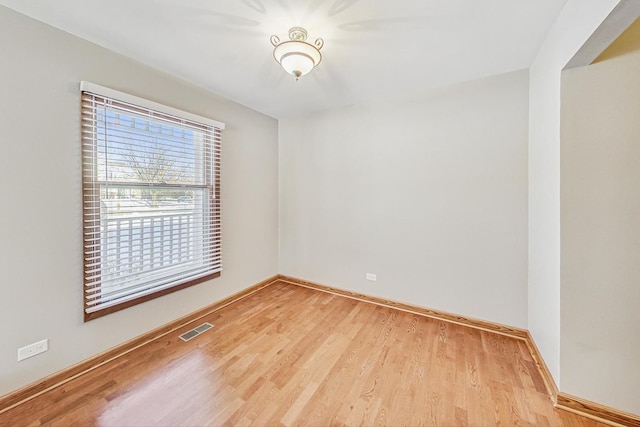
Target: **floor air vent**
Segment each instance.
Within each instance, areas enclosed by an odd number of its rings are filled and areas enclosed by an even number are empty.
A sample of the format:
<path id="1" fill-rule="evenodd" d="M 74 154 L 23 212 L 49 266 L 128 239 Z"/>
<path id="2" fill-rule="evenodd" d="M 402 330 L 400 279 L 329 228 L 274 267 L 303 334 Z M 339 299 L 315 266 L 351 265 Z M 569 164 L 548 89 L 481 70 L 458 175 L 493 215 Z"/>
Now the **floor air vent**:
<path id="1" fill-rule="evenodd" d="M 201 325 L 181 335 L 180 334 L 180 339 L 186 342 L 192 339 L 202 333 L 212 328 L 214 326 L 208 323 L 205 323 Z"/>

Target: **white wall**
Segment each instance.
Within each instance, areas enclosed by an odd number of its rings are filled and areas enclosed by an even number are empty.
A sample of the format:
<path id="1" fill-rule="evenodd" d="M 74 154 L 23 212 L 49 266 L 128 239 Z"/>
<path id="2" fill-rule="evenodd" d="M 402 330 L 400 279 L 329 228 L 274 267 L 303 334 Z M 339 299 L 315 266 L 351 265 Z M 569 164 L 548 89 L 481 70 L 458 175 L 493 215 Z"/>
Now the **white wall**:
<path id="1" fill-rule="evenodd" d="M 640 84 L 640 49 L 634 53 L 582 68 L 564 71 L 562 79 L 561 175 L 561 259 L 561 308 L 561 366 L 563 391 L 640 415 L 640 309 L 640 167 Z"/>
<path id="2" fill-rule="evenodd" d="M 525 70 L 463 84 L 407 99 L 364 104 L 279 122 L 280 206 L 280 272 L 341 288 L 520 327 L 526 327 L 527 217 L 527 166 L 528 76 Z M 377 282 L 365 281 L 365 272 L 377 273 Z"/>
<path id="3" fill-rule="evenodd" d="M 528 326 L 557 384 L 561 386 L 560 363 L 560 126 L 560 73 L 563 68 L 620 0 L 568 0 L 563 10 L 547 36 L 530 69 L 529 144 L 528 160 L 529 164 L 529 249 Z"/>
<path id="4" fill-rule="evenodd" d="M 0 139 L 2 148 L 0 162 L 0 395 L 20 387 L 245 288 L 277 273 L 278 234 L 277 229 L 277 121 L 272 119 L 4 8 L 0 6 L 0 82 Z M 219 278 L 87 323 L 82 322 L 82 271 L 79 83 L 87 80 L 212 118 L 226 123 L 222 151 L 223 255 L 224 271 Z M 15 361 L 17 348 L 45 338 L 50 340 L 49 352 L 20 362 Z"/>

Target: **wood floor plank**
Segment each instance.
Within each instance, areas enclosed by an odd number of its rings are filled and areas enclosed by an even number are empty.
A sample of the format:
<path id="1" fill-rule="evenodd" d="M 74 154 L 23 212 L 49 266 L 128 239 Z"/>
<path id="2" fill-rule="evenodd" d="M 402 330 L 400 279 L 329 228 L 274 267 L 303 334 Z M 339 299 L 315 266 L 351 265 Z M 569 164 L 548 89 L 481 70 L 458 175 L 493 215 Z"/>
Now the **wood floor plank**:
<path id="1" fill-rule="evenodd" d="M 0 415 L 0 426 L 77 426 L 270 425 L 341 426 L 364 425 L 441 425 L 446 426 L 535 425 L 595 427 L 601 425 L 592 420 L 554 409 L 527 346 L 522 340 L 408 312 L 285 283 L 276 283 L 260 290 L 191 324 L 15 407 Z M 206 321 L 213 324 L 213 328 L 188 342 L 181 341 L 177 336 Z"/>

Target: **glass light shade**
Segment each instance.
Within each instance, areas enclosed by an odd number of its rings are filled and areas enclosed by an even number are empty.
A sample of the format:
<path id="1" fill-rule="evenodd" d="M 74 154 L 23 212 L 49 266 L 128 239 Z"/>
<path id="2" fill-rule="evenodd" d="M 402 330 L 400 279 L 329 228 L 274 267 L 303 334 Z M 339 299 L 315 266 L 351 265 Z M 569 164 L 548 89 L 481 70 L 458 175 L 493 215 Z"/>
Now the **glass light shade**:
<path id="1" fill-rule="evenodd" d="M 287 73 L 291 74 L 297 77 L 303 76 L 309 72 L 314 66 L 313 60 L 307 56 L 303 54 L 295 53 L 291 53 L 286 55 L 281 58 L 281 64 Z"/>
<path id="2" fill-rule="evenodd" d="M 322 56 L 318 49 L 314 46 L 306 42 L 294 40 L 290 40 L 281 43 L 274 48 L 274 58 L 280 63 L 287 73 L 294 75 L 296 77 L 300 77 L 308 73 L 312 69 L 320 63 Z"/>

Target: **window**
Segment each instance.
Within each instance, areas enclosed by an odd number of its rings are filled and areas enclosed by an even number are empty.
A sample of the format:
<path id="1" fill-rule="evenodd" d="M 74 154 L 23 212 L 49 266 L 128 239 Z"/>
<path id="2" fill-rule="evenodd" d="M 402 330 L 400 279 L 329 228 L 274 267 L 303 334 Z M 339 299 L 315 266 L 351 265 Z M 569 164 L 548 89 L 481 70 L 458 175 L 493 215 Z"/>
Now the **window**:
<path id="1" fill-rule="evenodd" d="M 224 124 L 86 82 L 82 82 L 83 243 L 84 247 L 84 301 L 85 320 L 89 320 L 186 287 L 219 276 L 221 268 L 220 175 L 220 137 Z"/>

